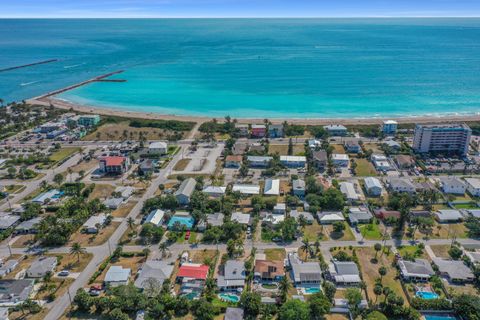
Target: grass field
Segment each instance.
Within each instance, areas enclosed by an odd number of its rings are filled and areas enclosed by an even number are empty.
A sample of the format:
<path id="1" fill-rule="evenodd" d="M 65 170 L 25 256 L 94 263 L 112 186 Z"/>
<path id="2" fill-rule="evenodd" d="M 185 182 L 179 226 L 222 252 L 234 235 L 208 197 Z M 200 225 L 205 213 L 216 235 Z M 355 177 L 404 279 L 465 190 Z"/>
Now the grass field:
<path id="1" fill-rule="evenodd" d="M 11 194 L 14 194 L 19 192 L 23 190 L 26 187 L 23 185 L 7 185 L 9 186 L 5 186 L 5 191 Z"/>
<path id="2" fill-rule="evenodd" d="M 325 232 L 332 240 L 351 241 L 355 240 L 355 238 L 350 228 L 346 222 L 344 222 L 345 227 L 344 231 L 340 233 L 336 232 L 333 231 L 333 227 L 334 226 L 330 225 L 324 227 Z"/>
<path id="3" fill-rule="evenodd" d="M 136 201 L 130 201 L 126 204 L 121 206 L 117 209 L 112 212 L 112 216 L 115 217 L 122 217 L 122 218 L 127 216 L 137 203 Z"/>
<path id="4" fill-rule="evenodd" d="M 81 151 L 81 148 L 75 147 L 65 147 L 67 148 L 62 148 L 58 150 L 51 154 L 49 158 L 50 160 L 51 161 L 56 163 L 60 162 L 74 154 Z"/>
<path id="5" fill-rule="evenodd" d="M 143 127 L 139 128 L 131 127 L 129 125 L 129 121 L 122 121 L 124 122 L 112 123 L 108 123 L 101 126 L 95 131 L 84 137 L 83 140 L 89 141 L 98 140 L 110 140 L 114 141 L 131 140 L 139 140 L 140 134 L 141 132 L 147 140 L 154 140 L 165 139 L 169 135 L 173 134 L 173 131 L 155 128 Z"/>
<path id="6" fill-rule="evenodd" d="M 468 230 L 463 223 L 447 224 L 440 224 L 436 222 L 429 235 L 421 232 L 418 229 L 416 233 L 416 238 L 422 238 L 426 236 L 432 239 L 449 239 L 453 237 L 462 238 L 467 238 L 467 232 Z"/>
<path id="7" fill-rule="evenodd" d="M 72 272 L 82 272 L 91 260 L 93 256 L 92 252 L 79 255 L 79 260 L 76 255 L 70 254 L 46 254 L 49 256 L 57 256 L 59 263 L 56 268 L 58 272 L 59 271 L 66 269 Z"/>
<path id="8" fill-rule="evenodd" d="M 288 144 L 284 144 L 280 145 L 271 144 L 270 143 L 268 152 L 269 154 L 273 154 L 277 153 L 280 155 L 288 155 Z M 294 144 L 293 147 L 293 155 L 303 155 L 305 151 L 305 148 L 303 144 Z"/>
<path id="9" fill-rule="evenodd" d="M 410 256 L 416 258 L 420 258 L 425 259 L 429 256 L 428 255 L 424 249 L 423 250 L 419 248 L 416 246 L 400 246 L 396 248 L 402 257 L 406 256 Z"/>
<path id="10" fill-rule="evenodd" d="M 363 236 L 366 240 L 381 240 L 382 238 L 382 232 L 380 228 L 380 225 L 375 223 L 371 223 L 373 224 L 361 225 L 359 227 L 360 231 Z"/>
<path id="11" fill-rule="evenodd" d="M 286 253 L 284 249 L 265 249 L 264 251 L 267 260 L 281 261 L 285 259 L 286 257 Z"/>
<path id="12" fill-rule="evenodd" d="M 355 168 L 356 176 L 364 177 L 371 176 L 375 176 L 378 174 L 377 173 L 374 167 L 368 160 L 363 158 L 361 159 L 356 158 L 354 161 L 357 165 L 356 170 Z"/>
<path id="13" fill-rule="evenodd" d="M 180 159 L 175 165 L 173 169 L 175 171 L 184 171 L 186 167 L 187 167 L 191 160 L 192 159 L 185 158 L 184 159 Z"/>
<path id="14" fill-rule="evenodd" d="M 95 184 L 94 190 L 92 192 L 89 196 L 89 201 L 96 199 L 103 199 L 107 198 L 111 196 L 112 192 L 114 192 L 115 188 L 113 185 L 107 184 Z"/>
<path id="15" fill-rule="evenodd" d="M 447 244 L 448 245 L 431 245 L 430 247 L 436 257 L 446 258 L 450 258 L 450 256 L 448 252 L 450 250 L 451 246 Z"/>
<path id="16" fill-rule="evenodd" d="M 334 148 L 333 153 L 341 154 L 345 154 L 346 153 L 345 150 L 344 146 L 340 144 L 332 144 L 330 145 Z"/>
<path id="17" fill-rule="evenodd" d="M 106 242 L 117 228 L 120 224 L 120 222 L 114 222 L 109 223 L 111 224 L 106 227 L 101 229 L 98 234 L 89 234 L 81 233 L 80 230 L 73 234 L 69 242 L 70 245 L 76 242 L 80 243 L 82 247 L 83 246 L 97 246 L 102 244 Z"/>
<path id="18" fill-rule="evenodd" d="M 302 230 L 304 235 L 304 239 L 305 239 L 311 242 L 315 242 L 317 240 L 321 240 L 325 238 L 325 230 L 324 226 L 320 225 L 317 221 L 312 221 L 314 222 L 310 225 L 305 226 Z"/>

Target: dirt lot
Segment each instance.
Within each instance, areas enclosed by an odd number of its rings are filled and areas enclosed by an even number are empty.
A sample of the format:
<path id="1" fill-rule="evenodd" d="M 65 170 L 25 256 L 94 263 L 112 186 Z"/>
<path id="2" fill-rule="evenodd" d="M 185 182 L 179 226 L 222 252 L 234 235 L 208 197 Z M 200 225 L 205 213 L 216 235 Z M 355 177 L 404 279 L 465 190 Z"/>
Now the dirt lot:
<path id="1" fill-rule="evenodd" d="M 18 238 L 11 246 L 11 247 L 16 248 L 21 248 L 26 247 L 33 244 L 34 242 L 34 235 L 30 234 L 25 234 L 27 235 L 22 235 L 18 237 Z"/>
<path id="2" fill-rule="evenodd" d="M 265 249 L 264 251 L 267 260 L 281 261 L 285 259 L 286 257 L 286 253 L 284 249 Z"/>
<path id="3" fill-rule="evenodd" d="M 449 245 L 431 245 L 430 247 L 435 255 L 435 256 L 445 258 L 450 258 L 450 256 L 448 252 L 449 251 L 451 246 Z"/>
<path id="4" fill-rule="evenodd" d="M 173 169 L 175 171 L 184 171 L 186 167 L 187 167 L 191 160 L 192 159 L 185 158 L 184 159 L 180 159 L 175 165 Z"/>
<path id="5" fill-rule="evenodd" d="M 49 256 L 54 256 L 58 257 L 59 263 L 56 269 L 60 271 L 66 269 L 72 272 L 79 272 L 83 271 L 94 255 L 90 253 L 86 253 L 80 255 L 78 260 L 77 256 L 72 254 L 46 254 Z"/>
<path id="6" fill-rule="evenodd" d="M 104 199 L 110 197 L 112 193 L 115 189 L 115 187 L 109 184 L 95 184 L 95 187 L 93 191 L 89 196 L 89 201 L 93 200 L 94 199 Z"/>
<path id="7" fill-rule="evenodd" d="M 308 225 L 303 228 L 302 230 L 304 234 L 304 238 L 309 241 L 311 242 L 315 242 L 317 240 L 321 240 L 326 238 L 325 227 L 321 225 L 315 220 L 316 221 L 313 221 L 312 225 Z"/>
<path id="8" fill-rule="evenodd" d="M 101 229 L 101 231 L 97 234 L 86 234 L 79 231 L 73 234 L 69 242 L 69 246 L 70 245 L 76 242 L 80 243 L 81 246 L 97 246 L 105 243 L 112 234 L 117 228 L 120 224 L 120 222 L 111 222 L 111 224 L 105 228 Z"/>
<path id="9" fill-rule="evenodd" d="M 271 144 L 270 143 L 268 152 L 269 154 L 273 154 L 277 153 L 280 155 L 288 155 L 288 144 Z M 291 155 L 304 155 L 305 151 L 305 146 L 302 144 L 293 144 L 293 154 Z"/>
<path id="10" fill-rule="evenodd" d="M 117 209 L 112 212 L 112 216 L 115 217 L 126 217 L 137 203 L 137 201 L 129 201 L 129 202 L 121 206 Z"/>
<path id="11" fill-rule="evenodd" d="M 193 263 L 205 263 L 206 259 L 211 260 L 215 259 L 215 258 L 217 255 L 217 251 L 215 250 L 202 250 L 198 251 L 190 251 L 191 258 Z"/>
<path id="12" fill-rule="evenodd" d="M 432 233 L 428 235 L 431 239 L 443 239 L 452 238 L 454 235 L 458 238 L 467 238 L 467 229 L 463 223 L 449 224 L 440 224 L 435 222 L 435 226 L 432 229 Z M 419 229 L 416 233 L 416 238 L 423 238 L 428 234 L 422 233 Z"/>
<path id="13" fill-rule="evenodd" d="M 93 159 L 89 161 L 83 161 L 80 163 L 76 165 L 71 168 L 73 173 L 74 172 L 79 173 L 80 171 L 84 171 L 86 173 L 93 169 L 98 168 L 99 164 L 99 162 L 97 159 Z"/>

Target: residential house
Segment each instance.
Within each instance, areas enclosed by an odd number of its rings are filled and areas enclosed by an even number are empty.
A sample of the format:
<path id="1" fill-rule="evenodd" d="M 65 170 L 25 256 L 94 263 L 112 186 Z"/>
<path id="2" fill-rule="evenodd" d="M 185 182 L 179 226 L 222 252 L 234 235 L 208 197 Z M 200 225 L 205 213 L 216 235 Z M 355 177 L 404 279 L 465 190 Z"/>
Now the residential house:
<path id="1" fill-rule="evenodd" d="M 259 195 L 260 193 L 260 186 L 256 185 L 250 185 L 238 184 L 234 184 L 232 188 L 232 192 L 239 192 L 243 195 Z"/>
<path id="2" fill-rule="evenodd" d="M 33 291 L 34 284 L 34 280 L 30 279 L 0 279 L 0 304 L 7 306 L 14 306 L 22 303 L 28 299 Z"/>
<path id="3" fill-rule="evenodd" d="M 237 141 L 232 148 L 232 151 L 233 155 L 243 155 L 246 151 L 248 147 L 248 143 L 245 141 Z"/>
<path id="4" fill-rule="evenodd" d="M 250 167 L 255 168 L 267 168 L 270 164 L 273 158 L 269 156 L 248 156 L 247 158 L 248 164 Z"/>
<path id="5" fill-rule="evenodd" d="M 235 128 L 237 132 L 239 137 L 247 137 L 249 133 L 249 128 L 248 124 L 242 124 L 236 123 L 235 126 Z"/>
<path id="6" fill-rule="evenodd" d="M 306 161 L 307 161 L 305 156 L 280 156 L 280 162 L 285 166 L 289 168 L 304 168 L 306 165 Z"/>
<path id="7" fill-rule="evenodd" d="M 138 171 L 139 175 L 143 175 L 141 176 L 152 174 L 155 172 L 156 168 L 156 163 L 154 160 L 150 159 L 145 159 L 139 164 Z"/>
<path id="8" fill-rule="evenodd" d="M 473 273 L 470 268 L 466 266 L 462 260 L 449 260 L 442 258 L 432 258 L 433 262 L 437 267 L 439 272 L 442 276 L 447 278 L 451 282 L 458 282 L 462 283 L 467 282 L 473 282 L 475 278 Z"/>
<path id="9" fill-rule="evenodd" d="M 31 278 L 41 278 L 45 277 L 48 273 L 52 273 L 53 275 L 56 265 L 57 267 L 57 257 L 40 257 L 35 260 L 26 271 L 26 277 Z"/>
<path id="10" fill-rule="evenodd" d="M 108 157 L 103 157 L 99 159 L 99 168 L 102 173 L 107 174 L 118 175 L 123 174 L 127 172 L 130 166 L 130 161 L 128 157 L 118 156 L 106 156 Z"/>
<path id="11" fill-rule="evenodd" d="M 248 149 L 250 153 L 251 152 L 255 152 L 262 153 L 265 151 L 265 146 L 263 144 L 259 143 L 253 143 L 251 144 L 250 144 Z"/>
<path id="12" fill-rule="evenodd" d="M 18 266 L 19 262 L 18 260 L 12 259 L 10 260 L 8 260 L 0 266 L 0 278 L 1 278 L 9 274 L 10 273 Z"/>
<path id="13" fill-rule="evenodd" d="M 208 265 L 199 264 L 191 263 L 185 263 L 180 266 L 176 277 L 178 282 L 181 282 L 187 279 L 205 281 L 208 275 L 209 267 Z"/>
<path id="14" fill-rule="evenodd" d="M 231 221 L 239 223 L 245 225 L 249 225 L 250 223 L 250 219 L 251 219 L 250 215 L 245 213 L 239 212 L 233 212 L 231 216 Z"/>
<path id="15" fill-rule="evenodd" d="M 196 184 L 196 180 L 192 178 L 186 178 L 181 184 L 178 190 L 175 192 L 175 196 L 177 200 L 180 205 L 188 205 L 190 202 L 190 198 L 192 194 L 195 190 Z"/>
<path id="16" fill-rule="evenodd" d="M 106 199 L 103 203 L 107 208 L 114 210 L 118 208 L 124 203 L 124 199 L 120 197 L 118 198 L 110 198 Z"/>
<path id="17" fill-rule="evenodd" d="M 440 223 L 452 223 L 461 221 L 463 218 L 463 216 L 460 211 L 452 209 L 443 209 L 435 212 L 435 219 Z"/>
<path id="18" fill-rule="evenodd" d="M 466 186 L 467 184 L 467 189 L 470 194 L 475 197 L 480 197 L 480 179 L 476 178 L 465 178 Z"/>
<path id="19" fill-rule="evenodd" d="M 130 186 L 120 186 L 116 188 L 114 192 L 117 194 L 126 201 L 131 197 L 135 190 L 136 189 Z"/>
<path id="20" fill-rule="evenodd" d="M 371 159 L 374 165 L 376 170 L 380 171 L 385 172 L 393 170 L 393 168 L 389 161 L 387 157 L 383 155 L 375 155 L 375 154 L 371 156 Z"/>
<path id="21" fill-rule="evenodd" d="M 378 219 L 382 220 L 392 218 L 398 219 L 402 216 L 401 215 L 400 211 L 392 210 L 388 210 L 384 208 L 379 208 L 381 209 L 376 209 L 374 210 L 374 214 Z"/>
<path id="22" fill-rule="evenodd" d="M 358 153 L 361 151 L 361 147 L 359 143 L 357 141 L 349 140 L 347 141 L 345 141 L 344 146 L 347 153 Z"/>
<path id="23" fill-rule="evenodd" d="M 312 154 L 313 162 L 315 166 L 318 170 L 323 170 L 327 167 L 328 163 L 328 156 L 326 151 L 324 150 L 317 150 L 319 151 L 314 151 Z"/>
<path id="24" fill-rule="evenodd" d="M 360 199 L 360 195 L 357 192 L 354 183 L 350 182 L 341 182 L 340 185 L 340 190 L 347 200 L 347 201 L 352 202 L 358 201 Z"/>
<path id="25" fill-rule="evenodd" d="M 399 168 L 403 170 L 413 168 L 415 165 L 415 161 L 413 157 L 409 155 L 396 155 L 394 158 L 394 160 L 397 164 Z"/>
<path id="26" fill-rule="evenodd" d="M 35 218 L 28 220 L 22 222 L 15 227 L 14 234 L 32 234 L 37 233 L 38 228 L 37 230 L 38 225 L 42 220 L 44 218 L 40 217 L 35 217 Z"/>
<path id="27" fill-rule="evenodd" d="M 218 198 L 222 197 L 226 192 L 226 187 L 218 186 L 208 186 L 203 189 L 203 193 L 207 194 L 209 197 Z"/>
<path id="28" fill-rule="evenodd" d="M 151 155 L 164 155 L 168 153 L 168 144 L 165 142 L 159 141 L 157 142 L 151 142 L 148 147 L 148 153 Z"/>
<path id="29" fill-rule="evenodd" d="M 268 126 L 268 133 L 270 138 L 280 138 L 284 136 L 284 129 L 283 124 L 273 125 L 273 124 Z"/>
<path id="30" fill-rule="evenodd" d="M 293 180 L 292 185 L 292 189 L 293 195 L 298 197 L 298 198 L 302 199 L 305 197 L 306 191 L 306 185 L 304 180 L 300 179 L 295 179 L 297 180 Z"/>
<path id="31" fill-rule="evenodd" d="M 266 136 L 266 131 L 267 129 L 265 125 L 263 124 L 252 124 L 251 127 L 251 136 L 254 138 L 262 138 Z"/>
<path id="32" fill-rule="evenodd" d="M 401 150 L 401 144 L 396 141 L 392 140 L 386 140 L 382 142 L 383 145 L 390 149 L 390 152 L 397 152 Z"/>
<path id="33" fill-rule="evenodd" d="M 131 269 L 129 268 L 124 268 L 121 266 L 111 266 L 108 270 L 105 276 L 104 281 L 105 285 L 112 287 L 114 287 L 122 285 L 126 285 L 128 284 L 131 273 Z"/>
<path id="34" fill-rule="evenodd" d="M 227 260 L 223 268 L 223 275 L 217 275 L 217 284 L 218 288 L 222 291 L 242 289 L 245 286 L 246 272 L 245 266 L 243 261 L 231 260 Z"/>
<path id="35" fill-rule="evenodd" d="M 146 217 L 144 223 L 150 223 L 158 227 L 162 225 L 164 217 L 165 217 L 165 213 L 163 210 L 159 209 L 154 209 L 156 210 L 152 210 Z"/>
<path id="36" fill-rule="evenodd" d="M 291 278 L 295 286 L 299 286 L 320 285 L 322 279 L 320 266 L 318 262 L 302 262 L 296 253 L 288 253 L 288 263 L 291 269 Z"/>
<path id="37" fill-rule="evenodd" d="M 314 217 L 311 212 L 306 212 L 294 210 L 290 211 L 289 215 L 297 220 L 297 222 L 300 221 L 300 217 L 302 217 L 306 220 L 307 224 L 313 224 L 315 218 Z"/>
<path id="38" fill-rule="evenodd" d="M 266 179 L 265 182 L 264 191 L 264 195 L 269 196 L 279 196 L 280 194 L 280 180 L 278 179 Z"/>
<path id="39" fill-rule="evenodd" d="M 313 150 L 321 147 L 321 143 L 322 144 L 320 140 L 314 139 L 309 139 L 308 141 L 308 145 L 311 150 Z"/>
<path id="40" fill-rule="evenodd" d="M 393 135 L 397 132 L 398 126 L 398 122 L 393 120 L 385 120 L 387 121 L 383 121 L 382 130 L 382 132 L 386 135 Z"/>
<path id="41" fill-rule="evenodd" d="M 225 167 L 228 168 L 232 168 L 236 169 L 240 168 L 243 160 L 243 157 L 240 155 L 230 155 L 225 158 Z"/>
<path id="42" fill-rule="evenodd" d="M 329 266 L 329 273 L 330 279 L 338 285 L 344 285 L 348 286 L 353 285 L 357 285 L 361 282 L 360 273 L 358 267 L 355 262 L 349 261 L 333 261 Z"/>
<path id="43" fill-rule="evenodd" d="M 93 216 L 92 216 L 83 224 L 82 229 L 85 233 L 90 234 L 95 234 L 99 232 L 99 231 L 104 225 L 107 218 L 107 214 L 101 213 L 100 214 Z"/>
<path id="44" fill-rule="evenodd" d="M 367 207 L 352 207 L 350 208 L 349 209 L 348 218 L 350 222 L 352 225 L 363 224 L 367 224 L 372 222 L 373 218 L 373 216 Z"/>
<path id="45" fill-rule="evenodd" d="M 254 280 L 259 283 L 264 282 L 278 282 L 285 276 L 284 265 L 283 261 L 262 260 L 256 259 L 255 261 L 254 276 Z"/>
<path id="46" fill-rule="evenodd" d="M 428 281 L 435 273 L 431 265 L 428 260 L 422 259 L 416 259 L 413 261 L 399 259 L 397 263 L 398 267 L 399 267 L 402 278 L 407 281 Z"/>
<path id="47" fill-rule="evenodd" d="M 324 128 L 328 133 L 331 136 L 346 136 L 347 134 L 347 129 L 345 126 L 336 124 L 338 125 L 330 125 L 324 126 Z"/>
<path id="48" fill-rule="evenodd" d="M 350 159 L 348 155 L 346 154 L 337 154 L 335 153 L 331 155 L 331 159 L 334 166 L 337 167 L 348 167 L 350 162 Z"/>
<path id="49" fill-rule="evenodd" d="M 207 217 L 207 224 L 210 226 L 222 226 L 224 222 L 224 214 L 220 212 L 216 212 L 218 213 L 208 214 Z"/>
<path id="50" fill-rule="evenodd" d="M 405 178 L 390 178 L 388 181 L 388 185 L 390 190 L 394 192 L 398 192 L 403 193 L 403 192 L 408 193 L 412 193 L 412 194 L 416 192 L 416 188 L 415 186 L 409 179 Z"/>
<path id="51" fill-rule="evenodd" d="M 368 195 L 371 196 L 377 197 L 381 195 L 383 191 L 383 188 L 381 183 L 380 180 L 374 177 L 368 177 L 364 179 L 364 181 L 365 189 Z"/>
<path id="52" fill-rule="evenodd" d="M 144 289 L 153 278 L 160 286 L 166 280 L 170 278 L 175 266 L 165 261 L 153 260 L 147 260 L 142 266 L 137 273 L 137 277 L 134 283 L 135 287 L 140 289 Z"/>
<path id="53" fill-rule="evenodd" d="M 277 203 L 274 207 L 273 209 L 273 213 L 276 214 L 285 215 L 286 213 L 286 204 L 284 203 Z"/>
<path id="54" fill-rule="evenodd" d="M 328 224 L 332 224 L 336 222 L 341 222 L 345 221 L 345 219 L 342 213 L 343 212 L 338 211 L 334 212 L 328 211 L 325 211 L 317 213 L 317 218 L 320 224 L 324 225 Z"/>
<path id="55" fill-rule="evenodd" d="M 244 310 L 240 308 L 232 307 L 227 307 L 226 311 L 225 312 L 224 320 L 243 320 L 244 318 Z"/>
<path id="56" fill-rule="evenodd" d="M 451 177 L 446 177 L 440 178 L 441 186 L 443 192 L 449 194 L 464 195 L 467 187 L 461 179 L 453 176 L 449 176 Z"/>

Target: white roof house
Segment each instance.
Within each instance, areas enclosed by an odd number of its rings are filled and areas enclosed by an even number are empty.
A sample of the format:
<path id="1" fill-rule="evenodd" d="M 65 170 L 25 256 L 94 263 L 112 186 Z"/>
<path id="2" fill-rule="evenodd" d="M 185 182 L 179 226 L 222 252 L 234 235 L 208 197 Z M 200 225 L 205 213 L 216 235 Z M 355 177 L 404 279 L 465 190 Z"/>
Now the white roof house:
<path id="1" fill-rule="evenodd" d="M 145 219 L 145 222 L 143 223 L 151 223 L 158 227 L 159 226 L 162 224 L 163 219 L 165 215 L 165 213 L 163 210 L 157 209 L 152 211 L 151 211 Z"/>
<path id="2" fill-rule="evenodd" d="M 203 189 L 203 192 L 212 197 L 220 197 L 226 193 L 226 187 L 220 186 L 208 186 Z"/>
<path id="3" fill-rule="evenodd" d="M 131 272 L 131 268 L 125 268 L 125 269 L 121 266 L 111 266 L 107 272 L 105 276 L 104 282 L 108 285 L 113 286 L 125 285 L 129 283 L 128 282 Z"/>
<path id="4" fill-rule="evenodd" d="M 331 159 L 332 161 L 335 166 L 340 166 L 347 167 L 350 161 L 349 156 L 346 154 L 336 154 L 336 153 L 331 155 Z"/>
<path id="5" fill-rule="evenodd" d="M 355 187 L 354 183 L 348 182 L 341 182 L 340 185 L 340 190 L 345 197 L 350 201 L 356 201 L 360 199 L 360 197 L 356 190 L 355 191 Z"/>
<path id="6" fill-rule="evenodd" d="M 380 196 L 383 190 L 382 184 L 381 184 L 380 180 L 374 177 L 368 177 L 364 179 L 365 187 L 366 190 L 369 195 L 374 196 Z"/>
<path id="7" fill-rule="evenodd" d="M 20 217 L 15 215 L 2 215 L 4 216 L 0 216 L 0 230 L 5 230 L 11 227 L 12 227 L 18 223 L 20 219 Z"/>
<path id="8" fill-rule="evenodd" d="M 128 186 L 120 186 L 115 189 L 115 193 L 120 193 L 121 197 L 125 200 L 126 200 L 134 193 L 135 189 L 135 188 Z"/>
<path id="9" fill-rule="evenodd" d="M 345 221 L 345 219 L 342 213 L 343 212 L 320 212 L 316 214 L 320 223 L 321 224 L 332 224 L 339 221 L 341 222 Z"/>
<path id="10" fill-rule="evenodd" d="M 470 282 L 476 278 L 470 268 L 466 266 L 464 262 L 460 260 L 457 261 L 453 260 L 449 260 L 442 258 L 433 258 L 433 263 L 437 266 L 439 271 L 441 275 L 447 277 L 450 281 L 455 282 Z"/>
<path id="11" fill-rule="evenodd" d="M 105 222 L 107 216 L 103 213 L 94 216 L 92 216 L 84 223 L 82 227 L 85 232 L 88 233 L 98 233 L 99 230 L 97 226 L 103 226 Z"/>
<path id="12" fill-rule="evenodd" d="M 277 195 L 277 197 L 280 193 L 280 180 L 278 179 L 268 179 L 266 180 L 265 181 L 264 194 L 267 195 Z"/>
<path id="13" fill-rule="evenodd" d="M 472 195 L 477 197 L 480 196 L 480 179 L 476 178 L 465 178 L 466 186 L 467 184 L 467 189 Z"/>
<path id="14" fill-rule="evenodd" d="M 292 168 L 297 168 L 304 167 L 306 164 L 306 157 L 304 156 L 280 156 L 280 162 L 287 167 Z"/>
<path id="15" fill-rule="evenodd" d="M 151 142 L 148 147 L 148 151 L 149 153 L 153 153 L 166 154 L 168 150 L 168 145 L 166 142 L 162 142 L 160 141 L 158 142 Z"/>
<path id="16" fill-rule="evenodd" d="M 178 190 L 175 192 L 175 196 L 180 205 L 185 205 L 189 204 L 190 200 L 190 198 L 195 189 L 197 183 L 195 179 L 191 178 L 186 178 L 181 184 Z"/>
<path id="17" fill-rule="evenodd" d="M 250 185 L 238 184 L 234 184 L 232 188 L 232 192 L 240 192 L 241 194 L 250 195 L 256 195 L 260 194 L 260 186 L 256 185 Z"/>
<path id="18" fill-rule="evenodd" d="M 124 201 L 124 199 L 122 198 L 110 198 L 108 199 L 107 199 L 103 202 L 106 207 L 110 209 L 117 209 Z"/>
<path id="19" fill-rule="evenodd" d="M 251 215 L 240 212 L 233 212 L 231 216 L 231 221 L 238 222 L 238 223 L 248 225 L 250 222 L 250 216 Z"/>
<path id="20" fill-rule="evenodd" d="M 55 268 L 57 264 L 57 258 L 55 257 L 40 257 L 33 262 L 27 270 L 26 272 L 26 276 L 30 278 L 42 278 L 49 273 L 53 273 Z"/>
<path id="21" fill-rule="evenodd" d="M 467 186 L 466 185 L 461 179 L 453 176 L 449 177 L 445 177 L 440 179 L 441 184 L 443 192 L 449 194 L 454 194 L 463 195 L 466 191 Z"/>
<path id="22" fill-rule="evenodd" d="M 447 222 L 454 222 L 459 221 L 463 219 L 463 217 L 460 211 L 451 209 L 445 209 L 443 210 L 439 210 L 435 213 L 435 217 L 437 221 L 446 223 Z"/>
<path id="23" fill-rule="evenodd" d="M 148 283 L 151 278 L 157 281 L 161 284 L 167 279 L 169 279 L 173 271 L 174 266 L 164 261 L 148 260 L 150 261 L 146 261 L 138 272 L 138 276 L 135 281 L 134 284 L 137 288 L 144 289 Z"/>

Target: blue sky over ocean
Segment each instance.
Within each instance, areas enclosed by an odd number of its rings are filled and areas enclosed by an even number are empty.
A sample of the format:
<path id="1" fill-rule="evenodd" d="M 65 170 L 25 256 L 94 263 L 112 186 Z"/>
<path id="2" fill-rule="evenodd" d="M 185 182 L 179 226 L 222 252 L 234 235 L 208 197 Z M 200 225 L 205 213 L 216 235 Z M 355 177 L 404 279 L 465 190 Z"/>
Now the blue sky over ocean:
<path id="1" fill-rule="evenodd" d="M 108 18 L 189 17 L 461 17 L 480 16 L 480 1 L 476 0 L 79 0 L 75 1 L 69 0 L 0 0 L 0 17 L 5 18 L 52 18 L 56 17 L 75 18 L 83 17 L 94 18 L 104 17 Z"/>

